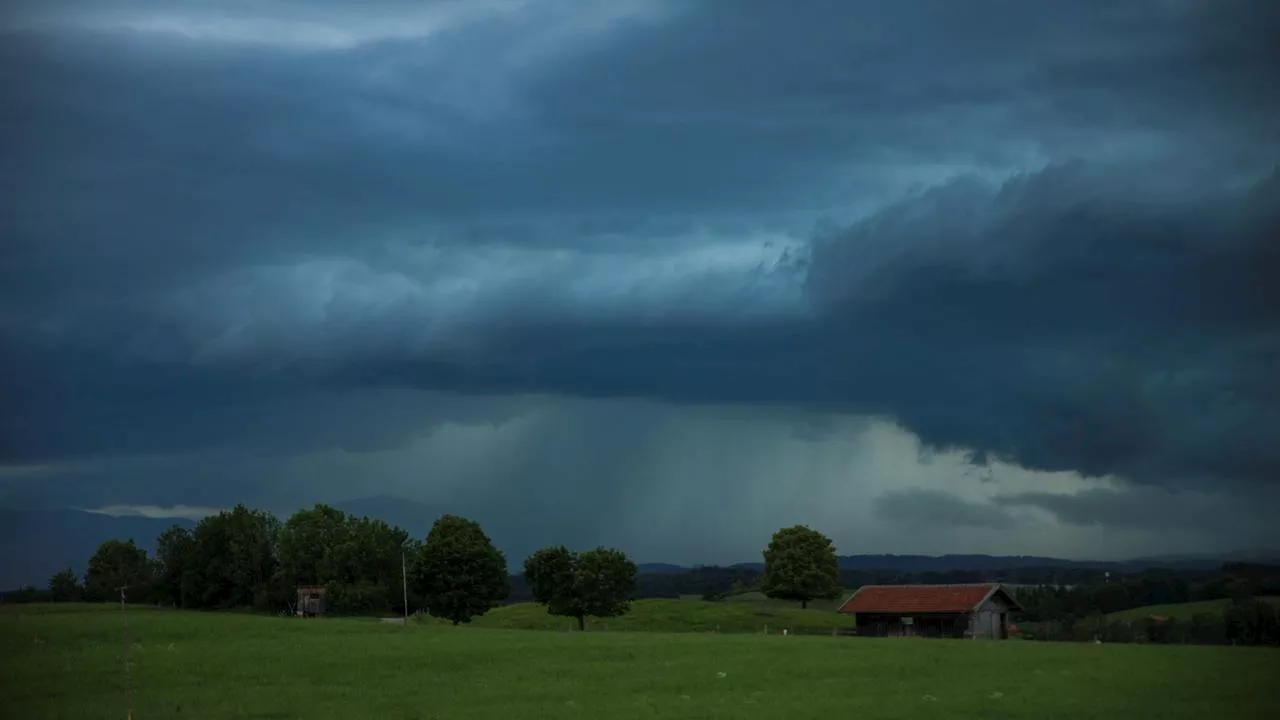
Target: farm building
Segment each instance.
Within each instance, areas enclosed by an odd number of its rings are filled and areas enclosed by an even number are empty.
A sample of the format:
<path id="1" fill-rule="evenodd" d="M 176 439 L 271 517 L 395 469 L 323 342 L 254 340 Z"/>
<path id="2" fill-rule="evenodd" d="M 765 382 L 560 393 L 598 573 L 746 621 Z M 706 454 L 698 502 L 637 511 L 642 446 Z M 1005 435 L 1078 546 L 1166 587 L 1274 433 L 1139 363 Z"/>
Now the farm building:
<path id="1" fill-rule="evenodd" d="M 316 617 L 323 616 L 325 612 L 325 600 L 326 592 L 324 586 L 298 586 L 297 594 L 296 614 L 303 617 Z"/>
<path id="2" fill-rule="evenodd" d="M 997 584 L 966 584 L 962 585 L 928 585 L 864 586 L 855 592 L 842 605 L 838 612 L 854 615 L 857 635 L 902 637 L 906 636 L 1003 639 L 1009 636 L 1009 615 L 1022 609 L 1011 593 Z"/>

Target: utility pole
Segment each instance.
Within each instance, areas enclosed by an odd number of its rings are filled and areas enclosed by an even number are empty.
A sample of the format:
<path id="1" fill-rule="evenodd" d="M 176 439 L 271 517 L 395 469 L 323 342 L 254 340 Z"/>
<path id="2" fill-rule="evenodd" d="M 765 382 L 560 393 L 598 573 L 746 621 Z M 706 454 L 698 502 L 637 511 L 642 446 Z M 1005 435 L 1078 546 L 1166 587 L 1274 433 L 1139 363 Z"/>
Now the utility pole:
<path id="1" fill-rule="evenodd" d="M 120 596 L 120 605 L 123 622 L 124 661 L 126 680 L 127 720 L 133 720 L 133 697 L 131 679 L 131 670 L 130 653 L 131 645 L 129 633 L 128 617 L 126 611 L 126 591 L 129 586 L 121 586 L 119 590 Z"/>
<path id="2" fill-rule="evenodd" d="M 407 590 L 407 571 L 406 567 L 405 554 L 402 549 L 402 588 L 403 598 L 404 620 L 404 625 L 407 629 L 408 613 Z"/>

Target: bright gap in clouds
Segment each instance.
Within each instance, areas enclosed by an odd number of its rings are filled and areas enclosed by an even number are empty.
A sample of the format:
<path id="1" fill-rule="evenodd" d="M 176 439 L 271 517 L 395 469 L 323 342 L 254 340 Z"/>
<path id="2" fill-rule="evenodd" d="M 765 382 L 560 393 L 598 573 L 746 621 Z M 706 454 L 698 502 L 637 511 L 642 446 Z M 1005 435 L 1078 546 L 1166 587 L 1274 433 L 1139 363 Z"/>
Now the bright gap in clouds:
<path id="1" fill-rule="evenodd" d="M 87 513 L 104 515 L 112 517 L 142 517 L 154 519 L 183 519 L 195 521 L 223 512 L 224 508 L 195 507 L 183 505 L 176 505 L 170 506 L 113 504 L 95 508 L 72 508 Z"/>

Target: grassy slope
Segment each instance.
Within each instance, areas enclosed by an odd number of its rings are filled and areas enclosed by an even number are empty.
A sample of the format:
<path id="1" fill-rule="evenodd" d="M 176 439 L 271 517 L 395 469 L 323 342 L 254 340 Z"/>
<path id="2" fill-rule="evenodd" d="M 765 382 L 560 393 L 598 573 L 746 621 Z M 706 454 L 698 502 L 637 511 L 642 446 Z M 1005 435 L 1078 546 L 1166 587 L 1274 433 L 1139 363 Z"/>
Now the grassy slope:
<path id="1" fill-rule="evenodd" d="M 775 600 L 767 598 L 762 592 L 755 591 L 729 596 L 722 601 L 728 603 L 754 603 L 765 607 L 776 608 L 799 608 L 799 603 L 792 601 Z M 843 589 L 838 597 L 832 600 L 814 600 L 807 604 L 809 609 L 830 612 L 835 612 L 853 592 Z"/>
<path id="2" fill-rule="evenodd" d="M 852 619 L 830 611 L 802 610 L 797 606 L 754 602 L 708 602 L 699 600 L 647 599 L 634 602 L 629 614 L 616 618 L 587 619 L 590 630 L 689 632 L 763 633 L 767 627 L 770 632 L 780 632 L 783 627 L 802 634 L 829 633 L 834 626 L 851 627 Z M 577 625 L 574 619 L 548 616 L 544 607 L 531 604 L 517 604 L 498 608 L 477 619 L 474 624 L 479 627 L 508 629 L 567 630 Z"/>
<path id="3" fill-rule="evenodd" d="M 309 621 L 256 616 L 83 608 L 46 612 L 34 607 L 0 609 L 0 717 L 90 719 L 124 717 L 121 619 L 127 613 L 132 627 L 136 718 L 306 718 L 316 720 L 464 718 L 470 720 L 525 718 L 821 718 L 1064 718 L 1097 717 L 1229 718 L 1280 717 L 1280 697 L 1269 689 L 1280 668 L 1280 651 L 1249 648 L 908 640 L 698 634 L 521 632 L 414 624 L 407 628 L 360 620 Z"/>
<path id="4" fill-rule="evenodd" d="M 1188 620 L 1195 615 L 1203 613 L 1220 614 L 1224 611 L 1230 601 L 1225 599 L 1172 604 L 1146 606 L 1109 614 L 1108 617 L 1121 619 L 1138 620 L 1145 618 L 1151 615 L 1157 615 L 1182 620 Z M 1273 603 L 1280 603 L 1280 597 L 1261 598 Z"/>

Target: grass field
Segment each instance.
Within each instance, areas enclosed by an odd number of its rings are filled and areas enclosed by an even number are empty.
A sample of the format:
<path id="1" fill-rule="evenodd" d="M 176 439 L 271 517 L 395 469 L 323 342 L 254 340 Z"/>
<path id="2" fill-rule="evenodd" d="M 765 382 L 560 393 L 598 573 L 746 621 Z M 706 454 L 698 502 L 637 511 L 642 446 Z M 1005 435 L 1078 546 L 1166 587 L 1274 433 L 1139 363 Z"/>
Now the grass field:
<path id="1" fill-rule="evenodd" d="M 1109 614 L 1109 618 L 1140 620 L 1152 615 L 1162 616 L 1179 620 L 1189 620 L 1195 615 L 1204 613 L 1221 615 L 1230 603 L 1227 599 L 1215 600 L 1159 605 L 1146 606 Z M 1258 598 L 1273 603 L 1280 604 L 1280 597 Z"/>
<path id="2" fill-rule="evenodd" d="M 727 596 L 722 602 L 729 603 L 753 603 L 764 607 L 779 608 L 798 608 L 799 604 L 793 601 L 776 600 L 768 598 L 762 592 L 754 591 Z M 813 600 L 808 603 L 808 609 L 831 612 L 835 612 L 853 592 L 843 589 L 839 596 L 832 600 Z"/>
<path id="3" fill-rule="evenodd" d="M 794 633 L 811 634 L 830 634 L 833 627 L 853 627 L 852 618 L 827 610 L 802 610 L 794 603 L 738 601 L 711 602 L 699 600 L 647 599 L 634 602 L 629 614 L 616 618 L 588 619 L 589 630 L 749 633 L 780 632 L 785 628 Z M 474 622 L 475 626 L 496 629 L 565 630 L 576 627 L 576 621 L 570 618 L 548 616 L 544 607 L 526 603 L 506 606 L 491 611 Z"/>
<path id="4" fill-rule="evenodd" d="M 0 613 L 0 717 L 27 720 L 125 718 L 122 618 L 128 616 L 131 631 L 136 718 L 381 719 L 700 718 L 901 718 L 1280 718 L 1280 696 L 1270 687 L 1280 672 L 1280 651 L 1247 648 L 995 642 L 711 634 L 529 632 L 430 625 L 394 626 L 368 620 L 301 620 L 270 617 L 85 606 L 13 606 Z"/>

